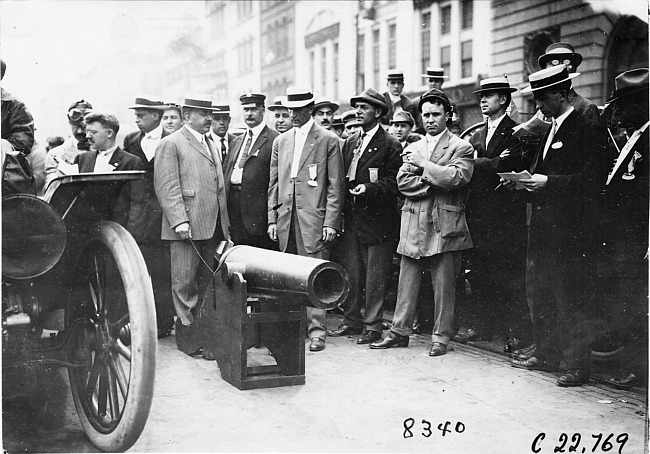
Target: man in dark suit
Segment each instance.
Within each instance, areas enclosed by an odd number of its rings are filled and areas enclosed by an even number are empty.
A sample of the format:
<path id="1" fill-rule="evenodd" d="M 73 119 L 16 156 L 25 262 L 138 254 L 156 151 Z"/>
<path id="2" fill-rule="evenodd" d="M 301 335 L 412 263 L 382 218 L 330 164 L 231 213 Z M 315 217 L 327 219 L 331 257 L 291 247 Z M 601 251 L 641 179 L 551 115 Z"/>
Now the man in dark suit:
<path id="1" fill-rule="evenodd" d="M 570 74 L 565 65 L 557 65 L 529 75 L 530 86 L 521 92 L 532 92 L 538 108 L 545 117 L 552 118 L 552 123 L 530 165 L 531 178 L 519 180 L 530 193 L 531 204 L 527 259 L 527 296 L 533 317 L 534 334 L 537 348 L 533 357 L 523 360 L 513 359 L 512 366 L 532 370 L 556 370 L 563 356 L 568 370 L 558 380 L 559 386 L 578 386 L 588 382 L 590 375 L 590 344 L 592 336 L 585 315 L 588 310 L 586 282 L 591 272 L 589 259 L 595 250 L 595 200 L 605 183 L 608 169 L 606 136 L 602 127 L 577 113 L 569 102 L 570 80 L 578 75 Z"/>
<path id="2" fill-rule="evenodd" d="M 314 123 L 311 114 L 315 100 L 310 88 L 288 87 L 285 105 L 289 110 L 294 128 L 278 136 L 273 142 L 268 195 L 268 235 L 274 241 L 278 241 L 279 251 L 327 260 L 329 248 L 341 230 L 341 219 L 345 192 L 343 164 L 338 137 Z M 327 332 L 325 326 L 326 310 L 307 307 L 308 332 L 311 342 L 309 351 L 320 351 L 324 349 Z"/>
<path id="3" fill-rule="evenodd" d="M 267 202 L 271 153 L 273 141 L 279 134 L 264 124 L 265 107 L 263 94 L 247 93 L 240 97 L 244 120 L 248 128 L 245 133 L 237 137 L 224 164 L 224 171 L 231 238 L 235 245 L 244 245 L 277 250 L 277 244 L 268 237 L 267 232 L 268 223 Z"/>
<path id="4" fill-rule="evenodd" d="M 230 108 L 229 104 L 219 103 L 215 104 L 213 101 L 212 126 L 208 136 L 214 143 L 221 159 L 222 167 L 225 170 L 224 164 L 227 156 L 231 149 L 237 136 L 234 135 L 228 132 L 229 126 L 231 121 Z"/>
<path id="5" fill-rule="evenodd" d="M 415 121 L 415 131 L 419 133 L 424 132 L 422 124 L 422 120 L 418 108 L 417 104 L 402 94 L 404 87 L 404 75 L 402 70 L 393 70 L 388 72 L 387 81 L 388 91 L 383 94 L 388 109 L 381 118 L 381 124 L 385 125 L 389 125 L 390 120 L 395 112 L 401 110 L 409 112 L 413 117 Z"/>
<path id="6" fill-rule="evenodd" d="M 176 311 L 175 333 L 178 349 L 192 355 L 196 350 L 191 341 L 191 326 L 194 320 L 193 310 L 199 302 L 210 281 L 214 264 L 214 252 L 219 242 L 228 238 L 228 221 L 225 190 L 222 169 L 218 152 L 206 137 L 212 123 L 212 101 L 208 95 L 186 95 L 182 110 L 184 125 L 181 129 L 163 139 L 157 148 L 154 172 L 154 188 L 163 211 L 161 238 L 170 241 L 172 298 Z"/>
<path id="7" fill-rule="evenodd" d="M 169 282 L 171 274 L 171 262 L 168 242 L 161 240 L 160 230 L 162 222 L 162 209 L 155 194 L 154 183 L 154 166 L 156 149 L 161 140 L 169 134 L 161 124 L 161 118 L 167 106 L 161 101 L 149 99 L 145 97 L 137 97 L 134 104 L 128 108 L 134 110 L 135 120 L 138 130 L 127 135 L 124 140 L 124 149 L 142 160 L 146 173 L 143 185 L 144 197 L 144 204 L 143 215 L 131 227 L 134 238 L 139 245 L 151 276 L 156 307 L 158 334 L 159 339 L 170 334 L 173 327 L 175 314 Z"/>
<path id="8" fill-rule="evenodd" d="M 343 147 L 343 155 L 349 196 L 345 199 L 344 214 L 345 230 L 343 236 L 343 266 L 348 272 L 351 285 L 343 323 L 338 329 L 328 332 L 335 337 L 363 333 L 356 343 L 367 344 L 380 340 L 382 331 L 383 305 L 399 228 L 399 217 L 396 203 L 398 194 L 396 176 L 401 163 L 402 148 L 397 140 L 386 132 L 378 123 L 381 116 L 387 108 L 382 95 L 372 88 L 350 99 L 351 105 L 357 109 L 357 119 L 363 130 L 347 138 Z M 362 318 L 361 308 L 366 308 Z M 365 287 L 365 302 L 363 293 Z"/>
<path id="9" fill-rule="evenodd" d="M 471 273 L 467 276 L 472 288 L 473 304 L 465 309 L 468 313 L 465 322 L 469 328 L 466 332 L 460 333 L 454 338 L 462 342 L 473 341 L 482 338 L 490 341 L 493 335 L 502 336 L 504 340 L 512 329 L 520 335 L 519 326 L 527 311 L 522 310 L 525 306 L 525 255 L 526 241 L 525 204 L 517 198 L 518 193 L 499 187 L 499 177 L 496 173 L 520 170 L 522 165 L 520 142 L 513 136 L 513 128 L 517 123 L 505 113 L 511 101 L 511 93 L 517 90 L 511 87 L 506 77 L 481 79 L 479 90 L 473 92 L 478 95 L 482 112 L 487 118 L 485 127 L 474 133 L 470 139 L 475 155 L 474 173 L 469 186 L 470 192 L 466 214 L 474 246 L 465 257 Z"/>

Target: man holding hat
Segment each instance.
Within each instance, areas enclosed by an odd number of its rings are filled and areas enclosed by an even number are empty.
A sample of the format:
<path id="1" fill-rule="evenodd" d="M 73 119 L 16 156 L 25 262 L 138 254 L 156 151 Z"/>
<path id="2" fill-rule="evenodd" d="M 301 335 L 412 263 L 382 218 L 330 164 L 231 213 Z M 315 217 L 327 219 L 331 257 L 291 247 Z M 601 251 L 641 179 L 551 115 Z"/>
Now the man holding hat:
<path id="1" fill-rule="evenodd" d="M 235 245 L 243 244 L 261 248 L 278 250 L 276 243 L 270 240 L 267 234 L 267 199 L 269 183 L 269 170 L 273 141 L 279 134 L 264 124 L 265 108 L 265 94 L 247 93 L 240 97 L 244 121 L 248 127 L 245 133 L 235 139 L 232 149 L 224 164 L 224 172 L 231 237 Z"/>
<path id="2" fill-rule="evenodd" d="M 472 311 L 466 321 L 470 328 L 466 333 L 459 333 L 455 339 L 464 342 L 481 339 L 491 340 L 493 334 L 505 337 L 518 324 L 525 318 L 525 311 L 520 310 L 525 300 L 525 251 L 526 245 L 525 204 L 518 200 L 519 193 L 498 187 L 500 179 L 496 172 L 506 172 L 521 169 L 523 165 L 520 143 L 513 135 L 513 128 L 517 123 L 505 113 L 511 102 L 511 94 L 517 90 L 511 87 L 507 77 L 481 79 L 479 89 L 473 92 L 478 96 L 482 113 L 487 119 L 484 127 L 473 134 L 469 140 L 475 151 L 475 166 L 470 186 L 470 196 L 467 204 L 466 215 L 471 230 L 474 247 L 466 256 L 471 273 L 468 278 L 472 288 L 473 304 L 467 309 Z"/>
<path id="3" fill-rule="evenodd" d="M 511 362 L 514 367 L 532 370 L 556 370 L 563 357 L 568 369 L 558 380 L 559 386 L 578 386 L 590 380 L 590 346 L 594 333 L 589 329 L 584 310 L 589 302 L 587 296 L 588 285 L 596 244 L 595 201 L 605 183 L 608 171 L 606 135 L 602 127 L 576 112 L 569 102 L 571 80 L 579 74 L 569 72 L 565 65 L 556 65 L 529 75 L 530 86 L 521 93 L 532 93 L 537 107 L 545 117 L 552 118 L 552 124 L 542 141 L 528 168 L 532 178 L 519 180 L 529 192 L 531 206 L 529 218 L 526 288 L 527 297 L 533 318 L 534 335 L 537 348 L 533 356 L 527 359 L 516 359 Z"/>
<path id="4" fill-rule="evenodd" d="M 400 192 L 406 197 L 402 211 L 400 238 L 396 252 L 402 255 L 395 312 L 389 334 L 383 339 L 370 344 L 370 348 L 379 349 L 394 347 L 407 347 L 412 329 L 423 271 L 429 270 L 434 293 L 434 323 L 430 356 L 446 355 L 451 332 L 456 293 L 456 282 L 461 269 L 462 251 L 472 247 L 472 242 L 465 218 L 464 208 L 467 200 L 467 186 L 472 176 L 474 165 L 472 148 L 469 143 L 450 133 L 446 126 L 451 110 L 449 98 L 439 89 L 431 89 L 422 95 L 419 106 L 427 133 L 425 138 L 408 146 L 404 152 L 403 163 L 398 172 L 397 181 Z"/>
<path id="5" fill-rule="evenodd" d="M 266 108 L 273 113 L 275 122 L 275 130 L 279 133 L 283 133 L 293 128 L 293 124 L 290 119 L 289 110 L 283 105 L 283 101 L 287 100 L 285 96 L 276 96 L 274 99 L 274 103 Z"/>
<path id="6" fill-rule="evenodd" d="M 146 97 L 141 96 L 135 98 L 135 103 L 128 108 L 134 110 L 135 122 L 138 130 L 127 135 L 124 140 L 124 150 L 140 158 L 144 164 L 146 174 L 143 186 L 144 194 L 144 204 L 143 216 L 130 228 L 134 238 L 139 244 L 152 279 L 156 309 L 158 332 L 158 338 L 167 337 L 173 328 L 175 314 L 169 282 L 171 273 L 170 262 L 169 243 L 161 240 L 162 209 L 155 194 L 154 183 L 154 166 L 156 149 L 162 138 L 168 135 L 161 123 L 162 116 L 167 106 L 164 102 Z"/>
<path id="7" fill-rule="evenodd" d="M 388 125 L 390 120 L 395 112 L 401 110 L 409 112 L 414 118 L 416 127 L 415 128 L 416 132 L 423 131 L 422 126 L 422 120 L 419 113 L 417 104 L 402 94 L 404 87 L 404 75 L 402 70 L 392 70 L 388 72 L 387 81 L 388 91 L 384 93 L 385 102 L 388 107 L 381 120 L 381 124 Z"/>
<path id="8" fill-rule="evenodd" d="M 382 95 L 371 88 L 350 99 L 351 106 L 356 108 L 358 121 L 362 129 L 346 139 L 343 149 L 348 195 L 345 199 L 344 211 L 345 231 L 343 235 L 343 266 L 348 272 L 351 286 L 345 310 L 345 319 L 339 328 L 328 333 L 334 336 L 344 336 L 363 333 L 357 341 L 358 344 L 369 344 L 381 339 L 384 300 L 390 276 L 393 255 L 399 228 L 399 219 L 396 203 L 398 194 L 396 176 L 401 163 L 401 147 L 396 139 L 386 132 L 379 124 L 379 120 L 387 108 Z M 362 317 L 361 308 L 366 308 Z"/>
<path id="9" fill-rule="evenodd" d="M 191 326 L 195 318 L 194 310 L 201 302 L 214 268 L 214 253 L 219 242 L 229 238 L 226 196 L 222 169 L 218 151 L 206 136 L 212 125 L 212 101 L 209 95 L 187 94 L 182 107 L 184 126 L 176 132 L 162 139 L 156 151 L 154 174 L 155 191 L 163 211 L 161 238 L 170 242 L 172 296 L 177 318 L 175 326 L 176 341 L 178 348 L 188 354 L 195 354 L 198 347 L 191 342 Z"/>
<path id="10" fill-rule="evenodd" d="M 420 135 L 411 132 L 414 126 L 415 122 L 411 114 L 405 111 L 399 111 L 394 113 L 390 123 L 392 135 L 398 140 L 402 148 L 406 148 L 411 143 L 416 142 L 422 138 Z"/>
<path id="11" fill-rule="evenodd" d="M 341 230 L 341 218 L 345 194 L 343 164 L 338 137 L 316 124 L 311 116 L 315 99 L 309 88 L 288 87 L 286 104 L 295 128 L 278 136 L 273 143 L 268 194 L 268 236 L 279 244 L 279 251 L 327 260 L 330 247 Z M 326 330 L 325 322 L 326 314 L 325 310 L 307 307 L 308 333 L 310 340 L 310 351 L 320 351 L 325 348 Z"/>
<path id="12" fill-rule="evenodd" d="M 331 101 L 326 97 L 320 97 L 316 99 L 312 112 L 312 116 L 315 122 L 320 126 L 327 130 L 331 130 L 333 123 L 334 112 L 336 112 L 339 106 L 335 103 Z"/>
<path id="13" fill-rule="evenodd" d="M 223 165 L 230 150 L 237 136 L 228 132 L 229 126 L 231 121 L 230 106 L 224 103 L 214 103 L 213 100 L 212 124 L 211 129 L 208 135 L 212 142 L 219 151 L 219 156 Z"/>

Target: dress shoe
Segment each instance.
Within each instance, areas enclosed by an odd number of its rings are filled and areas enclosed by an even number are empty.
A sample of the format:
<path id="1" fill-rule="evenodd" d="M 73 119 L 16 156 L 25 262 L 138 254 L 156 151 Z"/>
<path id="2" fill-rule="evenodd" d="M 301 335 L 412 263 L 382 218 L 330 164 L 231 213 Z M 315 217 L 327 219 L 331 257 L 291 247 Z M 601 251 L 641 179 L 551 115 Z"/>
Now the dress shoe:
<path id="1" fill-rule="evenodd" d="M 363 345 L 364 344 L 368 344 L 381 340 L 382 334 L 381 336 L 381 332 L 377 331 L 365 331 L 362 335 L 357 341 L 357 344 Z"/>
<path id="2" fill-rule="evenodd" d="M 447 345 L 443 344 L 439 342 L 434 342 L 430 350 L 429 355 L 430 356 L 441 356 L 446 354 L 447 352 Z"/>
<path id="3" fill-rule="evenodd" d="M 560 377 L 556 383 L 560 386 L 568 387 L 575 386 L 580 386 L 589 382 L 590 375 L 590 371 L 583 369 L 568 369 L 565 374 Z"/>
<path id="4" fill-rule="evenodd" d="M 476 341 L 481 339 L 481 337 L 477 332 L 470 328 L 467 331 L 463 333 L 464 332 L 459 333 L 454 336 L 454 340 L 460 342 L 460 343 L 464 343 Z"/>
<path id="5" fill-rule="evenodd" d="M 534 354 L 536 350 L 536 343 L 533 342 L 533 343 L 528 346 L 524 348 L 518 349 L 512 352 L 512 356 L 513 358 L 523 360 L 531 358 Z"/>
<path id="6" fill-rule="evenodd" d="M 362 332 L 362 328 L 354 328 L 344 324 L 342 324 L 335 330 L 328 330 L 328 335 L 335 337 L 340 337 L 352 335 L 361 334 Z"/>
<path id="7" fill-rule="evenodd" d="M 539 370 L 543 371 L 556 372 L 559 368 L 559 362 L 552 363 L 548 361 L 544 361 L 537 358 L 533 356 L 533 357 L 524 360 L 514 359 L 510 362 L 513 367 L 529 370 Z"/>
<path id="8" fill-rule="evenodd" d="M 369 347 L 372 349 L 386 349 L 392 347 L 408 347 L 409 341 L 409 336 L 405 336 L 389 331 L 388 335 L 384 338 L 370 344 Z"/>
<path id="9" fill-rule="evenodd" d="M 325 340 L 319 337 L 313 337 L 315 338 L 311 338 L 309 349 L 310 351 L 314 352 L 321 351 L 325 349 Z"/>
<path id="10" fill-rule="evenodd" d="M 628 391 L 633 387 L 639 385 L 639 379 L 635 374 L 631 373 L 626 376 L 619 378 L 611 377 L 605 380 L 605 383 L 615 388 L 620 390 L 624 390 Z"/>

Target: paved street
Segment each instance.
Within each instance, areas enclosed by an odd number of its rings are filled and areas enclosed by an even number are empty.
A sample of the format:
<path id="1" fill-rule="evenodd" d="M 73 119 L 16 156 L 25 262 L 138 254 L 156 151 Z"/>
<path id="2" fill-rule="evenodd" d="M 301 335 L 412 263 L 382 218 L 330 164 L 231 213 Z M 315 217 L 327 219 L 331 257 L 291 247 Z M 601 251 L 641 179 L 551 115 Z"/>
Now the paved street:
<path id="1" fill-rule="evenodd" d="M 429 339 L 425 336 L 412 336 L 410 347 L 379 351 L 356 345 L 356 338 L 328 338 L 326 351 L 315 353 L 306 352 L 306 385 L 271 389 L 239 391 L 221 379 L 217 363 L 189 357 L 176 350 L 174 336 L 160 340 L 154 402 L 145 430 L 131 451 L 141 452 L 419 452 L 520 454 L 529 452 L 552 453 L 562 433 L 569 435 L 564 452 L 598 452 L 643 453 L 645 448 L 646 395 L 615 390 L 599 384 L 578 388 L 561 388 L 555 385 L 557 374 L 524 371 L 510 367 L 505 357 L 464 345 L 452 344 L 454 350 L 441 358 L 428 357 Z M 10 452 L 97 452 L 87 441 L 79 425 L 67 384 L 67 374 L 62 371 L 54 374 L 42 396 L 28 405 L 24 402 L 5 405 L 3 416 L 4 449 Z M 329 317 L 330 326 L 335 326 L 339 320 Z M 629 438 L 620 451 L 623 434 Z M 610 433 L 612 446 L 604 444 Z M 603 434 L 601 441 L 592 435 Z M 536 451 L 532 445 L 537 436 Z"/>

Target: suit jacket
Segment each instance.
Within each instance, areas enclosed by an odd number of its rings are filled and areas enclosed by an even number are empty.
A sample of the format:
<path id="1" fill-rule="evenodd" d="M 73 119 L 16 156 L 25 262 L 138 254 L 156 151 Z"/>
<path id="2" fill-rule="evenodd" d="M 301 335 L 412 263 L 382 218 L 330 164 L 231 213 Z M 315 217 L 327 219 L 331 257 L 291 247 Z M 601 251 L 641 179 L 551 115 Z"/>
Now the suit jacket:
<path id="1" fill-rule="evenodd" d="M 306 251 L 312 253 L 325 249 L 322 237 L 322 227 L 330 227 L 340 231 L 345 191 L 343 161 L 337 136 L 314 123 L 308 134 L 300 157 L 298 174 L 293 183 L 290 177 L 295 141 L 295 128 L 281 134 L 274 140 L 272 149 L 268 197 L 268 223 L 277 223 L 279 250 L 284 252 L 287 246 L 293 210 L 294 193 L 295 193 L 296 213 Z M 309 165 L 316 165 L 315 187 L 308 183 L 310 179 Z"/>
<path id="2" fill-rule="evenodd" d="M 130 232 L 134 222 L 142 216 L 144 204 L 143 191 L 143 180 L 138 180 L 125 183 L 113 184 L 106 186 L 99 186 L 92 191 L 93 205 L 93 209 L 106 210 L 105 214 L 111 219 L 126 227 Z M 108 163 L 113 165 L 115 171 L 136 170 L 143 170 L 144 166 L 141 159 L 117 147 Z M 93 173 L 97 156 L 97 151 L 85 151 L 75 156 L 74 163 L 78 164 L 80 173 Z"/>
<path id="3" fill-rule="evenodd" d="M 400 95 L 400 100 L 397 104 L 405 111 L 410 112 L 415 121 L 414 132 L 420 133 L 424 131 L 421 117 L 418 106 L 419 98 L 412 100 L 403 95 Z M 388 92 L 384 92 L 385 101 L 388 107 L 388 111 L 381 118 L 381 123 L 385 125 L 389 125 L 395 111 L 395 108 Z"/>
<path id="4" fill-rule="evenodd" d="M 360 184 L 365 184 L 366 192 L 358 197 L 349 195 L 345 198 L 344 211 L 344 220 L 346 228 L 353 224 L 361 244 L 374 244 L 395 239 L 398 234 L 399 219 L 397 207 L 397 199 L 398 193 L 396 176 L 402 161 L 400 156 L 402 149 L 399 141 L 379 127 L 358 160 L 355 180 L 348 182 L 348 190 Z M 343 150 L 345 176 L 350 167 L 361 133 L 357 132 L 346 139 Z"/>
<path id="5" fill-rule="evenodd" d="M 160 231 L 162 220 L 162 209 L 155 194 L 154 185 L 154 166 L 155 156 L 149 162 L 141 146 L 141 142 L 145 134 L 140 131 L 136 131 L 127 135 L 124 140 L 124 150 L 140 158 L 144 164 L 146 172 L 145 180 L 143 185 L 143 214 L 139 219 L 135 219 L 130 227 L 131 232 L 138 243 L 159 243 L 161 238 Z M 163 128 L 162 135 L 162 139 L 170 134 Z"/>
<path id="6" fill-rule="evenodd" d="M 397 249 L 398 253 L 415 259 L 451 251 L 467 250 L 473 246 L 465 215 L 465 206 L 468 194 L 467 187 L 474 170 L 473 150 L 470 143 L 445 130 L 422 171 L 407 163 L 402 164 L 397 175 L 397 181 L 400 192 L 406 197 L 401 214 L 400 240 Z M 427 140 L 423 139 L 408 146 L 407 150 L 427 155 Z"/>
<path id="7" fill-rule="evenodd" d="M 193 240 L 211 239 L 214 235 L 218 220 L 220 220 L 224 238 L 228 238 L 228 221 L 225 190 L 221 165 L 218 159 L 214 159 L 213 155 L 207 151 L 189 130 L 184 125 L 181 129 L 162 139 L 156 150 L 154 172 L 154 186 L 157 197 L 163 211 L 161 235 L 162 240 L 181 240 L 174 230 L 180 223 L 189 222 Z"/>
<path id="8" fill-rule="evenodd" d="M 580 115 L 574 110 L 564 121 L 556 133 L 545 158 L 542 157 L 544 146 L 550 131 L 545 134 L 529 168 L 531 174 L 538 173 L 548 176 L 547 185 L 541 190 L 530 194 L 532 209 L 530 214 L 528 254 L 529 258 L 541 261 L 566 261 L 583 260 L 585 254 L 590 255 L 595 247 L 594 241 L 596 237 L 596 204 L 599 194 L 605 183 L 609 168 L 605 130 L 597 124 Z"/>
<path id="9" fill-rule="evenodd" d="M 268 198 L 270 163 L 273 142 L 279 133 L 265 126 L 252 145 L 243 167 L 241 197 L 241 216 L 246 230 L 251 235 L 266 236 L 268 224 Z M 234 166 L 238 164 L 240 152 L 245 143 L 246 133 L 235 138 L 224 164 L 224 174 L 226 194 L 230 192 L 230 181 Z"/>
<path id="10" fill-rule="evenodd" d="M 586 117 L 593 122 L 600 123 L 600 113 L 596 104 L 589 100 L 578 94 L 571 88 L 569 95 L 569 102 L 579 114 Z"/>

